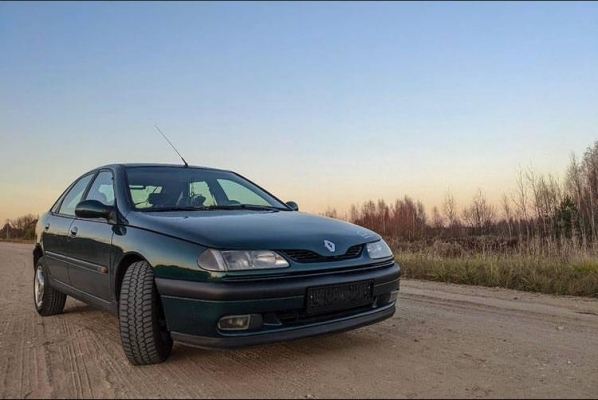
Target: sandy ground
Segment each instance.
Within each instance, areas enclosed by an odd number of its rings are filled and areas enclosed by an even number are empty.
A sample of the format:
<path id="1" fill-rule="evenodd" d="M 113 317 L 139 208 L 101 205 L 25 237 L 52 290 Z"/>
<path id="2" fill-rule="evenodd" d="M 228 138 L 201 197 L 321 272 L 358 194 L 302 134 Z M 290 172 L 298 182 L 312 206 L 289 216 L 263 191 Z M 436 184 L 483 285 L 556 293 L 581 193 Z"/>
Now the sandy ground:
<path id="1" fill-rule="evenodd" d="M 32 245 L 0 243 L 0 394 L 2 398 L 21 397 L 211 397 L 224 398 L 239 397 L 262 398 L 283 397 L 304 398 L 335 397 L 339 398 L 388 397 L 397 398 L 442 397 L 579 398 L 598 397 L 598 300 L 533 294 L 502 289 L 482 288 L 404 280 L 395 317 L 376 325 L 341 334 L 240 350 L 203 350 L 175 344 L 172 357 L 164 364 L 134 368 L 127 362 L 121 348 L 116 317 L 69 298 L 63 315 L 41 318 L 34 310 L 32 295 Z"/>

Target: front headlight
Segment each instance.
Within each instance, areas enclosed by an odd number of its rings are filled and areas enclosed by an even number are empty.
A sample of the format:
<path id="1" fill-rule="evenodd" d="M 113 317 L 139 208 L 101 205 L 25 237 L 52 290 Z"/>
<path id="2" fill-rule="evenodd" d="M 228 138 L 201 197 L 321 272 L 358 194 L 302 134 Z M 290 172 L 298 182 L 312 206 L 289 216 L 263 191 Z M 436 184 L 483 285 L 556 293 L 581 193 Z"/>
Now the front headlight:
<path id="1" fill-rule="evenodd" d="M 379 240 L 379 241 L 367 244 L 366 248 L 370 258 L 374 259 L 387 258 L 393 255 L 391 250 L 384 240 Z"/>
<path id="2" fill-rule="evenodd" d="M 263 250 L 253 251 L 241 251 L 231 250 L 221 251 L 212 249 L 208 249 L 201 254 L 198 258 L 198 264 L 201 268 L 212 271 L 229 271 L 244 270 L 265 269 L 284 268 L 289 267 L 289 263 L 278 254 L 272 251 Z"/>

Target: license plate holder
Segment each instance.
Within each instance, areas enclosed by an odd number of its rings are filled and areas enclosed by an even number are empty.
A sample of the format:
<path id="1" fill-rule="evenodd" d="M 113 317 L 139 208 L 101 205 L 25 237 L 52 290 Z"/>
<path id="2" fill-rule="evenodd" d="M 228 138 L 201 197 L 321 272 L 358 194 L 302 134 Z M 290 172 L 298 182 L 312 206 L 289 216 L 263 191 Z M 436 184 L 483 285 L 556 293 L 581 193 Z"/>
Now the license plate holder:
<path id="1" fill-rule="evenodd" d="M 320 314 L 359 307 L 372 303 L 373 299 L 373 280 L 362 281 L 313 287 L 307 289 L 306 304 L 306 311 L 308 315 Z"/>

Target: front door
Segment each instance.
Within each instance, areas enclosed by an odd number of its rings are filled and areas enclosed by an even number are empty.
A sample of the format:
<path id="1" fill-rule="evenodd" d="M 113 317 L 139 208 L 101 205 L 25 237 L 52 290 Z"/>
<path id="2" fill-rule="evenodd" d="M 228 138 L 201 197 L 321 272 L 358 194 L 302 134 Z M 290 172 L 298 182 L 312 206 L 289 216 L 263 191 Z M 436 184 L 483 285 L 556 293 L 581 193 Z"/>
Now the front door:
<path id="1" fill-rule="evenodd" d="M 44 260 L 50 276 L 54 279 L 64 283 L 69 284 L 69 264 L 67 255 L 69 242 L 69 229 L 75 217 L 75 207 L 80 201 L 94 174 L 89 174 L 82 177 L 71 186 L 57 206 L 57 208 L 53 210 L 42 228 L 42 237 L 44 249 Z"/>
<path id="2" fill-rule="evenodd" d="M 97 298 L 110 301 L 110 278 L 112 270 L 111 259 L 111 253 L 113 230 L 113 225 L 108 223 L 105 219 L 84 219 L 76 217 L 72 222 L 69 228 L 69 270 L 70 282 L 73 287 Z M 106 205 L 114 206 L 114 197 L 113 176 L 111 171 L 101 170 L 94 180 L 84 200 L 97 200 Z"/>

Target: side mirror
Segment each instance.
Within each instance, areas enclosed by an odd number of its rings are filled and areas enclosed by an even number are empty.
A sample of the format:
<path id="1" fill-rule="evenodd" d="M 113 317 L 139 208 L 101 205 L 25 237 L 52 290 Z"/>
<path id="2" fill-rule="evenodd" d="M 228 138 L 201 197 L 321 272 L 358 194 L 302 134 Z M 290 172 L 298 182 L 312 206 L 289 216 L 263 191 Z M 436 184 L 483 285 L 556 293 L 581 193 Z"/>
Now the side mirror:
<path id="1" fill-rule="evenodd" d="M 288 206 L 294 211 L 299 211 L 299 207 L 297 203 L 293 201 L 287 201 L 286 204 Z"/>
<path id="2" fill-rule="evenodd" d="M 114 207 L 105 205 L 97 200 L 86 200 L 77 204 L 75 211 L 75 216 L 82 218 L 103 218 L 109 221 L 113 213 Z"/>

